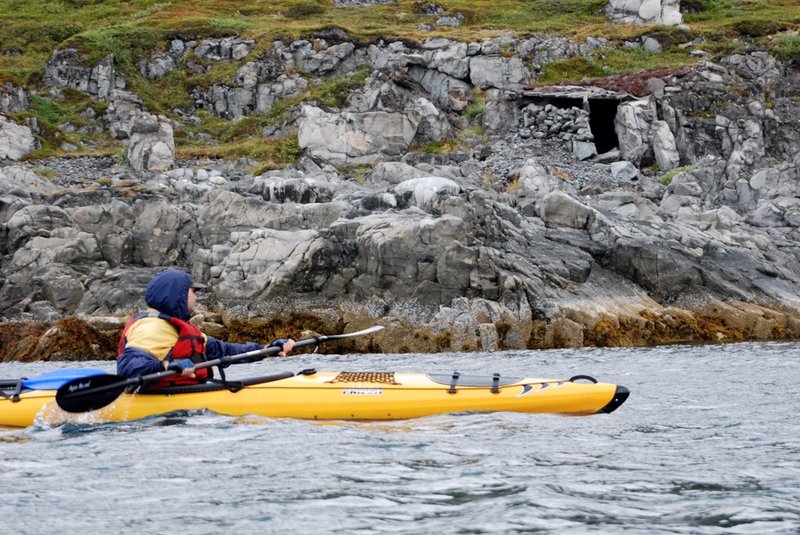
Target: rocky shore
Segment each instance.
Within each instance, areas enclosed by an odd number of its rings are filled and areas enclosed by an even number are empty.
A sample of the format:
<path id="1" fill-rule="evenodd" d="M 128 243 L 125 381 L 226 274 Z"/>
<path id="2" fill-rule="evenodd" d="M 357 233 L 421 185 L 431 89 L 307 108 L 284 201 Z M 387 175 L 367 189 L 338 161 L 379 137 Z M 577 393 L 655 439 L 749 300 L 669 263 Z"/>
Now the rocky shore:
<path id="1" fill-rule="evenodd" d="M 173 41 L 162 56 L 140 59 L 141 74 L 155 80 L 178 68 L 193 68 L 192 58 L 241 63 L 232 81 L 193 95 L 196 107 L 170 118 L 150 114 L 109 59 L 88 67 L 73 50 L 56 50 L 44 76 L 54 96 L 67 89 L 81 91 L 107 104 L 105 114 L 85 113 L 88 124 L 127 144 L 124 158 L 88 157 L 24 160 L 35 141 L 36 124 L 0 123 L 0 359 L 111 359 L 125 316 L 143 305 L 142 294 L 149 277 L 165 267 L 182 267 L 208 286 L 197 321 L 209 334 L 240 340 L 339 332 L 379 324 L 388 327 L 377 336 L 327 350 L 402 352 L 455 351 L 792 339 L 800 337 L 800 81 L 796 67 L 759 51 L 700 62 L 692 67 L 556 87 L 529 86 L 532 66 L 610 46 L 599 39 L 576 44 L 560 39 L 489 39 L 473 44 L 433 38 L 417 48 L 401 41 L 365 45 L 330 36 L 312 41 L 280 42 L 253 58 L 253 42 L 236 39 L 199 42 Z M 281 124 L 265 128 L 262 137 L 289 136 L 296 140 L 304 155 L 284 169 L 259 172 L 249 160 L 177 160 L 174 136 L 201 109 L 233 122 L 268 109 L 331 76 L 364 76 L 339 108 L 311 101 L 292 107 Z M 25 105 L 26 90 L 6 84 L 0 115 Z M 446 143 L 456 136 L 460 143 L 451 151 Z"/>

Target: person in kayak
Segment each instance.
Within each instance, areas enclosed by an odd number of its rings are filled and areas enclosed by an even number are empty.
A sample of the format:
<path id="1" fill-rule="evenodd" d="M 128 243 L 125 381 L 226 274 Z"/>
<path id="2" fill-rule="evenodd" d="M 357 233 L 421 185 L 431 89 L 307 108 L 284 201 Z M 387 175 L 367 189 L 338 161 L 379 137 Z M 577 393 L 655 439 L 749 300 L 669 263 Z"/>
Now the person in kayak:
<path id="1" fill-rule="evenodd" d="M 117 362 L 117 375 L 132 377 L 173 370 L 181 374 L 168 377 L 151 386 L 164 386 L 178 384 L 196 384 L 212 377 L 212 368 L 195 369 L 195 363 L 262 349 L 263 345 L 253 342 L 241 344 L 216 339 L 203 333 L 188 321 L 195 308 L 197 298 L 196 291 L 205 287 L 193 282 L 191 276 L 185 271 L 170 269 L 156 275 L 148 284 L 145 297 L 148 310 L 132 317 L 122 332 L 119 343 Z M 281 347 L 280 356 L 284 356 L 291 351 L 295 343 L 292 339 L 280 339 L 269 345 Z M 258 361 L 261 357 L 254 357 L 251 361 Z"/>

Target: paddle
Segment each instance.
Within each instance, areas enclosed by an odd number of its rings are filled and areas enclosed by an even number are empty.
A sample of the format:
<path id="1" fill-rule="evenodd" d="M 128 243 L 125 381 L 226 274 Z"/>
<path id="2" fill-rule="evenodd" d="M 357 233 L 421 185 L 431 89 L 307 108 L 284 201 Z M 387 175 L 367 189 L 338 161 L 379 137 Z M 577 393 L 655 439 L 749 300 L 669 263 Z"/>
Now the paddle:
<path id="1" fill-rule="evenodd" d="M 25 389 L 36 390 L 56 390 L 65 383 L 81 378 L 104 374 L 108 373 L 104 370 L 91 368 L 64 368 L 47 372 L 32 378 L 24 378 L 17 380 L 0 380 L 0 388 L 11 388 L 20 385 Z"/>
<path id="2" fill-rule="evenodd" d="M 56 402 L 64 411 L 76 413 L 92 411 L 103 407 L 111 403 L 131 385 L 142 385 L 180 373 L 172 370 L 161 372 L 137 377 L 127 378 L 115 375 L 100 375 L 76 379 L 61 386 L 56 393 Z M 282 349 L 278 347 L 268 347 L 263 349 L 203 362 L 196 365 L 194 369 L 199 369 L 230 364 L 250 359 L 260 356 L 267 356 L 279 353 Z M 383 326 L 374 326 L 367 329 L 350 333 L 335 335 L 321 336 L 296 342 L 295 348 L 320 344 L 325 342 L 372 334 L 383 329 Z"/>

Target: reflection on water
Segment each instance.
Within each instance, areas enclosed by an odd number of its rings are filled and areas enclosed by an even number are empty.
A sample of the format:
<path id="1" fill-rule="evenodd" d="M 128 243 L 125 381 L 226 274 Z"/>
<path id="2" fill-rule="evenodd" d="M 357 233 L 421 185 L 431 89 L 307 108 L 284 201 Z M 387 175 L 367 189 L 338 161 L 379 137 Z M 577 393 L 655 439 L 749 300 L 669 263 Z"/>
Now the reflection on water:
<path id="1" fill-rule="evenodd" d="M 326 533 L 513 533 L 526 531 L 596 533 L 799 533 L 800 525 L 800 427 L 795 417 L 800 401 L 800 344 L 740 344 L 724 346 L 687 346 L 641 349 L 530 351 L 485 354 L 304 356 L 230 368 L 241 377 L 284 369 L 392 370 L 567 377 L 583 373 L 630 388 L 632 397 L 613 414 L 585 417 L 515 414 L 460 414 L 392 422 L 313 422 L 245 416 L 227 417 L 209 413 L 176 413 L 125 423 L 43 420 L 27 430 L 0 430 L 0 516 L 3 533 L 167 533 L 215 534 L 220 532 L 275 533 L 310 531 Z M 0 364 L 1 378 L 36 375 L 61 364 Z"/>

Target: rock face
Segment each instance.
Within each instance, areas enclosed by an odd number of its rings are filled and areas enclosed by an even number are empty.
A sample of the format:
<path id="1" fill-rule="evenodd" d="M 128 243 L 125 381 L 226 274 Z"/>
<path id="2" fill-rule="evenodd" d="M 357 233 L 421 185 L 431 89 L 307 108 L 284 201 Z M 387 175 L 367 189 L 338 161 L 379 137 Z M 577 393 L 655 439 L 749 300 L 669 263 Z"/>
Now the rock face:
<path id="1" fill-rule="evenodd" d="M 606 8 L 606 15 L 610 21 L 623 24 L 648 24 L 681 25 L 683 21 L 680 11 L 680 0 L 610 0 Z"/>
<path id="2" fill-rule="evenodd" d="M 16 86 L 6 81 L 0 87 L 0 114 L 8 114 L 19 113 L 28 108 L 28 98 L 27 93 L 24 88 Z"/>
<path id="3" fill-rule="evenodd" d="M 175 149 L 172 127 L 166 117 L 143 113 L 132 116 L 130 132 L 130 142 L 128 150 L 128 161 L 135 170 L 142 171 L 168 171 L 172 166 L 174 161 Z"/>
<path id="4" fill-rule="evenodd" d="M 400 113 L 377 111 L 358 113 L 330 114 L 318 108 L 305 105 L 298 127 L 298 139 L 300 147 L 306 149 L 313 155 L 335 164 L 359 164 L 375 162 L 380 159 L 395 158 L 404 154 L 415 137 L 419 124 L 419 118 Z"/>
<path id="5" fill-rule="evenodd" d="M 182 267 L 210 286 L 207 305 L 226 307 L 232 316 L 295 319 L 310 328 L 334 330 L 380 322 L 392 328 L 370 341 L 372 350 L 455 350 L 786 338 L 800 336 L 800 154 L 798 74 L 765 53 L 739 54 L 660 76 L 651 94 L 574 98 L 570 92 L 543 104 L 548 95 L 520 90 L 536 61 L 547 62 L 607 45 L 597 40 L 580 44 L 533 38 L 464 43 L 434 38 L 414 49 L 405 43 L 279 43 L 253 61 L 232 42 L 212 53 L 229 62 L 239 55 L 242 66 L 225 92 L 225 112 L 235 117 L 263 108 L 280 78 L 298 67 L 319 76 L 346 77 L 366 65 L 373 73 L 337 107 L 308 102 L 299 108 L 294 127 L 305 155 L 293 166 L 259 175 L 230 162 L 175 162 L 172 122 L 147 112 L 135 96 L 122 90 L 106 68 L 84 67 L 80 74 L 60 54 L 48 77 L 57 86 L 76 87 L 110 101 L 105 123 L 114 136 L 127 141 L 130 170 L 75 171 L 84 179 L 111 177 L 90 187 L 70 175 L 43 180 L 29 163 L 0 166 L 0 310 L 5 319 L 53 320 L 68 315 L 101 317 L 127 313 L 143 305 L 142 292 L 152 274 L 168 266 Z M 444 140 L 471 121 L 492 133 L 469 150 L 435 154 L 413 151 L 417 143 Z M 212 90 L 198 98 L 198 107 L 218 106 Z M 596 144 L 614 138 L 614 149 L 596 156 Z M 482 108 L 468 119 L 478 94 Z"/>
<path id="6" fill-rule="evenodd" d="M 105 122 L 112 137 L 128 142 L 127 159 L 132 168 L 138 171 L 168 171 L 174 162 L 175 146 L 172 127 L 166 117 L 153 115 L 147 112 L 141 99 L 136 95 L 125 90 L 125 80 L 115 69 L 113 56 L 109 55 L 94 66 L 86 66 L 75 49 L 68 48 L 56 51 L 45 69 L 45 81 L 56 90 L 67 87 L 81 91 L 109 103 L 105 118 Z M 236 47 L 235 43 L 203 42 L 208 50 L 221 50 L 229 55 L 234 54 L 231 50 Z M 174 42 L 170 52 L 176 56 L 181 47 Z M 151 74 L 156 67 L 144 66 L 140 62 L 140 68 Z M 151 79 L 160 78 L 154 75 Z"/>
<path id="7" fill-rule="evenodd" d="M 68 48 L 55 51 L 45 71 L 45 82 L 52 87 L 61 88 L 67 87 L 81 91 L 106 101 L 115 89 L 125 89 L 125 80 L 115 71 L 113 55 L 109 55 L 94 66 L 85 66 L 77 50 L 72 48 Z"/>
<path id="8" fill-rule="evenodd" d="M 37 149 L 37 143 L 30 128 L 26 126 L 15 123 L 0 114 L 0 159 L 17 160 Z"/>

